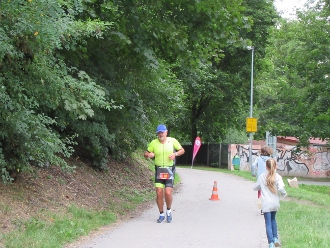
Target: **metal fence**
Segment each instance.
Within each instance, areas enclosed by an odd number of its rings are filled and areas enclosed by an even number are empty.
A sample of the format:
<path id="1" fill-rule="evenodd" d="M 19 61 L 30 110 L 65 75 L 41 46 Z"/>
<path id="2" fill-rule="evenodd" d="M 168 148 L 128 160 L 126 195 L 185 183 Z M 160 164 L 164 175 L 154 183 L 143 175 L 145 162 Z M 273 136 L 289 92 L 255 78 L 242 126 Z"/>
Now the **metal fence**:
<path id="1" fill-rule="evenodd" d="M 193 165 L 208 166 L 222 168 L 228 168 L 228 144 L 202 144 L 194 160 Z M 182 145 L 185 150 L 185 154 L 179 157 L 177 157 L 176 164 L 179 165 L 192 165 L 193 146 L 191 145 Z"/>

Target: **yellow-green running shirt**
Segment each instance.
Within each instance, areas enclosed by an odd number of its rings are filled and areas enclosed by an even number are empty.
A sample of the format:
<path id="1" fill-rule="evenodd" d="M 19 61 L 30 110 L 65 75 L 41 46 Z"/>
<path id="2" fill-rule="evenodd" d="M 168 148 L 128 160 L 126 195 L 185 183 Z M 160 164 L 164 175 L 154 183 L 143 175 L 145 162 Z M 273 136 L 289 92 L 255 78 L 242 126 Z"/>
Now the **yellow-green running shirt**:
<path id="1" fill-rule="evenodd" d="M 167 137 L 166 141 L 163 145 L 158 139 L 152 140 L 148 146 L 147 151 L 155 154 L 155 165 L 158 166 L 164 167 L 173 166 L 174 161 L 170 159 L 169 160 L 169 155 L 182 148 L 181 144 L 174 138 L 170 137 Z"/>

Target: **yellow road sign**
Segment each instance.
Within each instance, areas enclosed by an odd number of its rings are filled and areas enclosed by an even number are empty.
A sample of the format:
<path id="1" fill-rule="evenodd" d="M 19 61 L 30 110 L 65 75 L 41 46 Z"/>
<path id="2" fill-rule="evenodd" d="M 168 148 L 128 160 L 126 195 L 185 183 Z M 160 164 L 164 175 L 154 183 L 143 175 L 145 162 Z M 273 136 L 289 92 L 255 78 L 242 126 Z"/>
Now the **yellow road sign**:
<path id="1" fill-rule="evenodd" d="M 246 132 L 257 132 L 257 118 L 246 118 Z"/>

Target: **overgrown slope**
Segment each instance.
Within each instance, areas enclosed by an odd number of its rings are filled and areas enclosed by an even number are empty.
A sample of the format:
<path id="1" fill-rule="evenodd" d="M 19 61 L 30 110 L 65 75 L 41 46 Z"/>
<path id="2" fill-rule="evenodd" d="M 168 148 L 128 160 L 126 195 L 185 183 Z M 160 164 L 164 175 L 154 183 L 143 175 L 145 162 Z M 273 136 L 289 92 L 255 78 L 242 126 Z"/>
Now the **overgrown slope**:
<path id="1" fill-rule="evenodd" d="M 150 197 L 153 193 L 152 173 L 141 155 L 141 160 L 135 159 L 129 159 L 124 162 L 119 162 L 110 158 L 107 166 L 107 170 L 102 172 L 94 170 L 85 163 L 74 160 L 68 161 L 72 165 L 76 165 L 75 172 L 64 172 L 60 168 L 55 166 L 36 170 L 34 174 L 30 174 L 22 173 L 14 183 L 10 185 L 5 185 L 0 182 L 1 199 L 0 204 L 0 230 L 1 234 L 6 234 L 22 226 L 25 221 L 32 218 L 47 219 L 47 212 L 62 214 L 66 213 L 68 207 L 74 205 L 80 208 L 91 210 L 108 210 L 114 212 L 118 217 L 122 217 L 127 211 L 135 208 L 136 204 L 131 201 L 131 196 L 138 194 L 147 196 L 143 201 L 149 203 Z"/>

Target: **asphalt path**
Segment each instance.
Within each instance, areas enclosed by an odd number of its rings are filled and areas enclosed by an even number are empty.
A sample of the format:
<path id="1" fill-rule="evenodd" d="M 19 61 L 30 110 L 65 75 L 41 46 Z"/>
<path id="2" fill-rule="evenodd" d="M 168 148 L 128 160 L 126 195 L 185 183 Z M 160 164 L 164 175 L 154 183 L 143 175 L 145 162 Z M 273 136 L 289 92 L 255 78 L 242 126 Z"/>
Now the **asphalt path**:
<path id="1" fill-rule="evenodd" d="M 243 178 L 228 174 L 210 171 L 206 171 L 178 167 L 177 171 L 181 179 L 181 183 L 178 189 L 175 193 L 172 206 L 173 214 L 173 219 L 172 223 L 155 223 L 159 213 L 155 203 L 147 209 L 129 220 L 106 229 L 102 232 L 95 236 L 87 238 L 78 244 L 70 247 L 81 248 L 108 248 L 112 247 L 121 248 L 193 248 L 197 247 L 220 248 L 268 248 L 263 215 L 260 214 L 260 210 L 257 206 L 257 192 L 253 191 L 252 188 L 254 183 Z M 211 196 L 215 196 L 213 190 L 214 182 L 217 182 L 217 191 L 219 200 L 210 200 Z"/>

